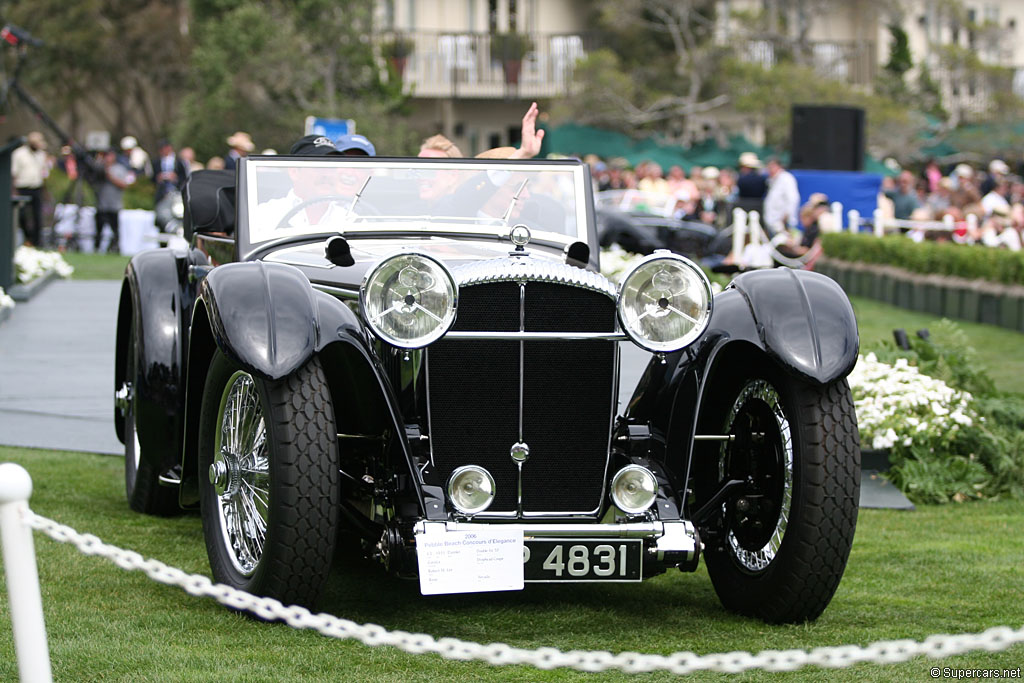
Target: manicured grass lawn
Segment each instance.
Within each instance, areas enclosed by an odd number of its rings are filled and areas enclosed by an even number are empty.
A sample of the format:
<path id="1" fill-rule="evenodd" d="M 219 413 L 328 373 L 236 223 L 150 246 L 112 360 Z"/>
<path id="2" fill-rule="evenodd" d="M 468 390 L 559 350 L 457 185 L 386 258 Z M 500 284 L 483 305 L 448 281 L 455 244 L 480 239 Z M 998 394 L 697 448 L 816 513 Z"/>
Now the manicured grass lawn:
<path id="1" fill-rule="evenodd" d="M 972 347 L 976 350 L 979 363 L 987 370 L 999 390 L 1024 394 L 1024 334 L 1000 327 L 956 320 L 956 325 L 965 332 Z M 868 349 L 882 341 L 893 341 L 892 329 L 904 328 L 911 337 L 920 329 L 927 328 L 934 330 L 940 318 L 927 314 L 906 310 L 866 298 L 854 297 L 852 301 L 857 318 L 862 349 Z"/>
<path id="2" fill-rule="evenodd" d="M 677 651 L 708 653 L 869 643 L 883 639 L 922 639 L 934 633 L 977 632 L 999 624 L 1019 628 L 1024 622 L 1024 505 L 1018 502 L 994 502 L 919 508 L 915 513 L 863 509 L 847 572 L 831 605 L 816 623 L 793 626 L 772 626 L 723 611 L 703 569 L 694 574 L 671 573 L 642 584 L 559 586 L 529 586 L 522 592 L 423 598 L 416 583 L 386 578 L 374 567 L 351 557 L 340 557 L 321 610 L 358 622 L 485 643 L 502 642 L 525 648 L 594 649 L 668 654 Z M 37 533 L 35 537 L 55 680 L 207 681 L 214 680 L 279 681 L 589 680 L 593 675 L 567 670 L 541 671 L 526 667 L 494 667 L 478 662 L 457 662 L 337 640 L 275 624 L 256 623 L 213 602 L 158 583 Z M 194 573 L 209 574 L 198 516 L 163 519 L 131 513 L 123 498 L 122 460 L 116 457 L 0 447 L 0 462 L 17 461 L 28 469 L 35 483 L 31 509 L 108 542 Z M 1015 668 L 1024 665 L 1024 645 L 999 653 L 976 652 L 944 660 L 916 659 L 899 665 L 860 665 L 844 670 L 805 669 L 791 674 L 746 673 L 741 680 L 857 681 L 928 680 L 931 666 Z M 17 677 L 5 588 L 0 599 L 0 680 Z M 614 671 L 601 680 L 623 680 L 631 677 Z M 669 674 L 649 674 L 642 680 L 669 680 Z M 726 675 L 702 674 L 696 680 L 721 680 Z"/>
<path id="3" fill-rule="evenodd" d="M 130 257 L 117 254 L 66 252 L 62 256 L 75 270 L 71 279 L 82 280 L 121 280 Z"/>

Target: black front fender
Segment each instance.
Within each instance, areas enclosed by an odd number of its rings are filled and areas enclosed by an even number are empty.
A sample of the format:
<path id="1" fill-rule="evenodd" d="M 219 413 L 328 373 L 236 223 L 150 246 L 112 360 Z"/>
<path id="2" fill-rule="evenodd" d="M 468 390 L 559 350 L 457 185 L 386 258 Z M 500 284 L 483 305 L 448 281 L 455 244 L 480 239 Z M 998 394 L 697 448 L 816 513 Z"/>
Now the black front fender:
<path id="1" fill-rule="evenodd" d="M 332 297 L 316 292 L 303 272 L 291 266 L 256 261 L 223 265 L 211 271 L 204 281 L 199 296 L 204 306 L 215 343 L 224 353 L 250 372 L 269 380 L 280 379 L 295 371 L 315 353 L 333 341 L 364 336 L 362 325 L 352 311 Z"/>
<path id="2" fill-rule="evenodd" d="M 734 280 L 732 286 L 746 301 L 757 330 L 760 344 L 771 357 L 790 372 L 818 384 L 825 384 L 848 374 L 858 361 L 859 339 L 856 318 L 848 298 L 839 285 L 831 279 L 818 273 L 783 268 L 744 273 Z"/>
<path id="3" fill-rule="evenodd" d="M 819 274 L 783 269 L 749 272 L 736 278 L 731 286 L 715 297 L 712 318 L 704 335 L 688 349 L 669 356 L 664 364 L 653 358 L 628 405 L 627 421 L 648 424 L 663 438 L 665 463 L 685 481 L 693 446 L 693 436 L 700 428 L 700 419 L 707 397 L 721 382 L 756 371 L 762 363 L 772 362 L 789 374 L 817 384 L 827 384 L 848 374 L 857 362 L 859 339 L 855 317 L 847 296 L 833 280 Z"/>

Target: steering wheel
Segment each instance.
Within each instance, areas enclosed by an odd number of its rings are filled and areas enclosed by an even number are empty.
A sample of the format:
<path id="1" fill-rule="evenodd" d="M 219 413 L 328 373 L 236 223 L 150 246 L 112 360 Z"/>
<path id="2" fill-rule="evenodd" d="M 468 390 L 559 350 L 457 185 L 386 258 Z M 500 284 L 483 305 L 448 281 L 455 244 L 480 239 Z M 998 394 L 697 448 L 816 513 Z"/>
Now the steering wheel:
<path id="1" fill-rule="evenodd" d="M 280 230 L 286 227 L 289 221 L 297 214 L 301 211 L 312 205 L 325 202 L 339 202 L 340 205 L 347 206 L 352 205 L 353 197 L 334 194 L 329 194 L 310 198 L 302 201 L 288 210 L 280 220 L 274 230 Z M 360 214 L 353 214 L 354 216 L 370 214 L 371 215 L 380 215 L 380 211 L 371 205 L 360 200 L 355 204 L 360 211 Z"/>

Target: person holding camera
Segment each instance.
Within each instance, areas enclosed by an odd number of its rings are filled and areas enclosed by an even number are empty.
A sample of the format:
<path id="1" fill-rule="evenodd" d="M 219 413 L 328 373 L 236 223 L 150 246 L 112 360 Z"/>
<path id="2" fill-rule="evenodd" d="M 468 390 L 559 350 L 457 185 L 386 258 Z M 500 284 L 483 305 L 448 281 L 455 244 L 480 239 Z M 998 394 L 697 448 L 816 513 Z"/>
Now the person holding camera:
<path id="1" fill-rule="evenodd" d="M 117 150 L 109 149 L 103 155 L 102 177 L 96 186 L 97 208 L 95 217 L 96 229 L 94 237 L 94 248 L 97 253 L 101 249 L 104 226 L 109 225 L 112 231 L 112 237 L 107 249 L 109 253 L 119 253 L 119 213 L 123 206 L 124 189 L 135 182 L 135 174 L 118 160 Z"/>

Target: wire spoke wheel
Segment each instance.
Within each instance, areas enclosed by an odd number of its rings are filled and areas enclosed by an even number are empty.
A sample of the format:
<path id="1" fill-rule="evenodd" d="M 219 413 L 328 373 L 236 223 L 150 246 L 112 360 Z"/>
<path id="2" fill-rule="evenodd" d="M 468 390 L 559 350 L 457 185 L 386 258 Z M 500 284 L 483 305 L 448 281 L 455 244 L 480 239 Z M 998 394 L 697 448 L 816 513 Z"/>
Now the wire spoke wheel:
<path id="1" fill-rule="evenodd" d="M 252 575 L 262 556 L 266 540 L 269 505 L 269 466 L 266 451 L 266 431 L 265 420 L 251 375 L 238 371 L 230 378 L 224 392 L 219 412 L 220 423 L 214 457 L 209 476 L 217 494 L 219 519 L 226 551 L 236 570 L 244 576 Z"/>
<path id="2" fill-rule="evenodd" d="M 315 357 L 283 380 L 269 381 L 246 371 L 218 351 L 209 367 L 200 415 L 198 472 L 204 535 L 214 580 L 255 594 L 275 598 L 286 604 L 314 605 L 327 579 L 337 537 L 338 508 L 340 504 L 339 457 L 333 406 L 324 371 Z"/>
<path id="3" fill-rule="evenodd" d="M 724 505 L 724 517 L 729 521 L 727 543 L 737 563 L 743 570 L 754 573 L 765 570 L 779 552 L 788 523 L 792 505 L 794 452 L 789 422 L 783 411 L 778 391 L 766 381 L 759 379 L 748 383 L 741 391 L 730 412 L 726 433 L 739 437 L 740 448 L 722 447 L 720 468 L 723 481 L 730 478 L 746 479 L 753 483 L 752 493 L 732 499 Z"/>

